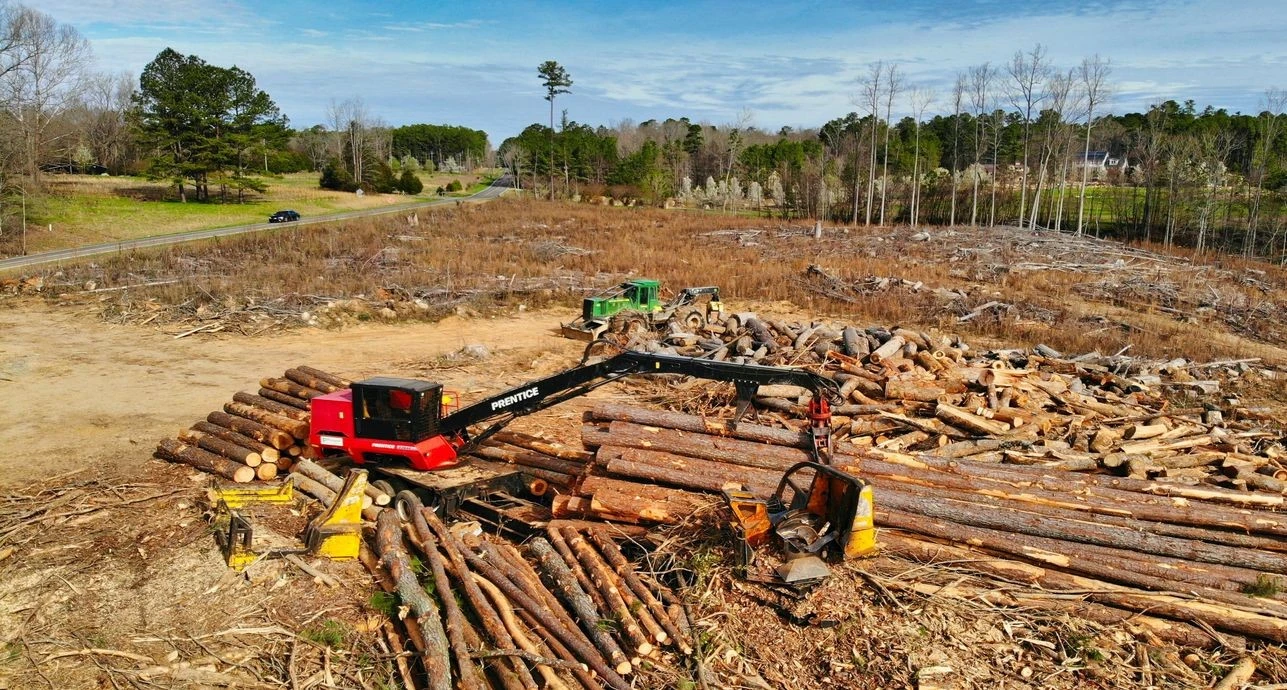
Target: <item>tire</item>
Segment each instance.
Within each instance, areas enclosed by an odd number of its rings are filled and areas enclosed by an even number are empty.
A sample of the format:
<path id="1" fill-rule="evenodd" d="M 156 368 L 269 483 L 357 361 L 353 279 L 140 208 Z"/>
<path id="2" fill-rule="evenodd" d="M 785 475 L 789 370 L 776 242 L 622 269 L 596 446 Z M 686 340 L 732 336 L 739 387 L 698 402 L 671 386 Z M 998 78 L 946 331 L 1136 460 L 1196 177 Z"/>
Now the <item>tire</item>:
<path id="1" fill-rule="evenodd" d="M 392 484 L 387 480 L 381 479 L 370 482 L 369 486 L 374 489 L 389 496 L 391 499 L 397 495 L 397 492 Z"/>
<path id="2" fill-rule="evenodd" d="M 637 312 L 620 312 L 612 318 L 612 323 L 610 329 L 611 332 L 625 335 L 637 335 L 648 332 L 650 330 L 645 316 Z"/>
<path id="3" fill-rule="evenodd" d="M 414 505 L 424 505 L 417 494 L 411 490 L 404 490 L 398 492 L 393 499 L 393 506 L 401 520 L 406 521 L 410 521 Z"/>
<path id="4" fill-rule="evenodd" d="M 703 328 L 707 325 L 707 320 L 704 314 L 700 308 L 691 307 L 684 310 L 676 316 L 674 320 L 681 324 L 687 331 L 695 333 Z"/>

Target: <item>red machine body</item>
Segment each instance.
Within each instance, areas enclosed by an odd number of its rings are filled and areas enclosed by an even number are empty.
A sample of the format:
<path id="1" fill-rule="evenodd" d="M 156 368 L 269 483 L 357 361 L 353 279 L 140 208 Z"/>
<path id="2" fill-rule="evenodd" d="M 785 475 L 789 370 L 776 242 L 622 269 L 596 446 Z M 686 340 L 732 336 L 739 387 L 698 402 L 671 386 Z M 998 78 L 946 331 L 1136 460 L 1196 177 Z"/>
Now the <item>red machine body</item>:
<path id="1" fill-rule="evenodd" d="M 427 471 L 451 468 L 461 463 L 455 447 L 444 435 L 434 435 L 417 442 L 406 440 L 363 438 L 355 434 L 353 390 L 346 389 L 311 399 L 311 423 L 309 443 L 312 448 L 324 451 L 341 451 L 351 457 L 355 463 L 366 463 L 371 457 L 390 456 L 405 458 L 414 469 Z"/>

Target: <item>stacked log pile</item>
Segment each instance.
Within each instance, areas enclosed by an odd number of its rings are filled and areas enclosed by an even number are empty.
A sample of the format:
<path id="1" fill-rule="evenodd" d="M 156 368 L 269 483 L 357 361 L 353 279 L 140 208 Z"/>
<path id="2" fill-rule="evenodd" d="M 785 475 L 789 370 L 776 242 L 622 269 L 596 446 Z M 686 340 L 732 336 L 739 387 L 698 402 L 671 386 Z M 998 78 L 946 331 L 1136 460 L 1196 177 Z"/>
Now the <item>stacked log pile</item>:
<path id="1" fill-rule="evenodd" d="M 1206 484 L 1279 493 L 1287 490 L 1287 453 L 1282 426 L 1264 411 L 1243 406 L 1235 396 L 1220 397 L 1223 378 L 1249 370 L 1254 359 L 1196 365 L 1182 360 L 1147 362 L 1123 356 L 1084 355 L 1070 358 L 1048 347 L 975 353 L 962 339 L 902 328 L 864 328 L 828 323 L 792 323 L 741 312 L 696 334 L 672 332 L 664 342 L 634 340 L 628 346 L 705 358 L 777 366 L 803 366 L 837 381 L 845 403 L 833 408 L 837 437 L 877 451 L 923 451 L 954 458 L 1097 471 L 1179 485 Z M 754 402 L 788 428 L 801 428 L 808 391 L 787 386 L 764 386 Z M 1173 403 L 1177 390 L 1190 395 L 1182 407 Z"/>
<path id="2" fill-rule="evenodd" d="M 212 411 L 206 419 L 179 433 L 177 440 L 167 439 L 158 444 L 156 455 L 167 460 L 185 463 L 238 483 L 275 479 L 279 473 L 289 470 L 302 454 L 307 442 L 309 427 L 309 400 L 314 397 L 346 388 L 350 381 L 311 367 L 299 366 L 286 371 L 283 377 L 263 379 L 258 394 L 239 392 L 220 410 Z"/>
<path id="3" fill-rule="evenodd" d="M 1076 473 L 1032 465 L 1008 465 L 924 454 L 876 453 L 850 445 L 839 447 L 832 461 L 875 485 L 882 551 L 919 561 L 955 561 L 958 568 L 1042 590 L 1076 593 L 1081 614 L 1099 620 L 1121 620 L 1127 612 L 1168 619 L 1148 622 L 1150 633 L 1188 644 L 1198 639 L 1228 643 L 1228 635 L 1287 642 L 1287 516 L 1277 512 L 1283 496 L 1212 487 L 1185 487 L 1149 480 Z M 811 457 L 800 432 L 744 423 L 732 429 L 724 421 L 615 404 L 600 404 L 590 412 L 582 433 L 585 446 L 596 449 L 593 467 L 570 498 L 555 500 L 555 515 L 650 523 L 675 523 L 691 513 L 690 502 L 710 504 L 723 485 L 739 482 L 763 497 L 773 492 L 785 468 Z M 1032 595 L 1017 594 L 1012 599 L 1032 603 Z M 1200 632 L 1208 627 L 1222 634 L 1215 637 Z"/>

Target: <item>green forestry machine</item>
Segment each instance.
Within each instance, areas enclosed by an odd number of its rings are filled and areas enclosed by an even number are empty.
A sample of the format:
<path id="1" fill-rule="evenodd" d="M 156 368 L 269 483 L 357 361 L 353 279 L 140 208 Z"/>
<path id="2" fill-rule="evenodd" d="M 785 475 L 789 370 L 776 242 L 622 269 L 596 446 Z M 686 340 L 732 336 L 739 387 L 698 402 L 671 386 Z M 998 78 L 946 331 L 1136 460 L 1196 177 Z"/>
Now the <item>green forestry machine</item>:
<path id="1" fill-rule="evenodd" d="M 635 279 L 620 284 L 601 293 L 584 298 L 581 317 L 561 327 L 564 337 L 592 342 L 608 332 L 621 333 L 634 333 L 663 330 L 673 323 L 690 332 L 695 332 L 711 321 L 720 319 L 722 311 L 718 287 L 713 286 L 685 288 L 664 304 L 659 297 L 660 281 L 651 279 Z M 703 306 L 699 301 L 708 296 Z"/>

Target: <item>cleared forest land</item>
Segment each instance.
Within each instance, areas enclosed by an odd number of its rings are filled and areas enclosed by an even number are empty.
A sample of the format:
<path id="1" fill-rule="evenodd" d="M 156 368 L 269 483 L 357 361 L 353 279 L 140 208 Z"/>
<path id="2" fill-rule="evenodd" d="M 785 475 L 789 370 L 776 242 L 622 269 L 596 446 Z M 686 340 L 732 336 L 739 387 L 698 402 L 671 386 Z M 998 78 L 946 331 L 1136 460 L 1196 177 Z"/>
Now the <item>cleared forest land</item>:
<path id="1" fill-rule="evenodd" d="M 975 351 L 1047 346 L 1072 356 L 1090 352 L 1156 361 L 1181 359 L 1222 376 L 1220 395 L 1280 425 L 1285 408 L 1287 273 L 1271 265 L 1015 229 L 823 228 L 736 216 L 501 200 L 486 205 L 421 211 L 418 218 L 372 219 L 326 228 L 300 228 L 118 256 L 7 280 L 0 287 L 0 386 L 26 403 L 23 424 L 0 429 L 0 446 L 26 451 L 0 467 L 0 577 L 15 586 L 0 596 L 0 687 L 174 686 L 395 686 L 398 676 L 388 634 L 390 607 L 358 564 L 318 564 L 344 585 L 333 588 L 281 561 L 264 561 L 243 577 L 229 575 L 210 538 L 202 495 L 208 476 L 147 458 L 156 441 L 204 415 L 238 389 L 301 362 L 356 378 L 379 373 L 430 378 L 476 397 L 574 365 L 583 344 L 556 337 L 558 323 L 573 318 L 580 296 L 633 275 L 660 278 L 665 286 L 720 285 L 728 309 L 788 320 L 827 320 L 961 335 Z M 1235 637 L 1186 647 L 1131 633 L 1133 621 L 1089 622 L 1063 593 L 1047 597 L 1070 607 L 1010 606 L 976 594 L 1025 591 L 972 573 L 960 563 L 929 563 L 891 554 L 853 562 L 810 598 L 809 610 L 733 576 L 727 537 L 699 517 L 669 530 L 660 552 L 695 579 L 686 595 L 701 648 L 694 659 L 668 659 L 636 675 L 636 687 L 809 687 L 1208 687 L 1246 657 L 1256 660 L 1257 682 L 1287 683 L 1287 655 L 1279 645 Z M 690 408 L 723 409 L 724 400 L 700 390 L 642 381 L 608 388 L 513 425 L 576 446 L 584 412 L 603 402 L 683 402 Z M 492 350 L 483 360 L 463 357 L 460 349 L 475 342 Z M 800 617 L 815 613 L 840 625 L 820 628 Z M 1175 409 L 1196 404 L 1176 392 Z M 1281 606 L 1272 591 L 1265 607 Z"/>

